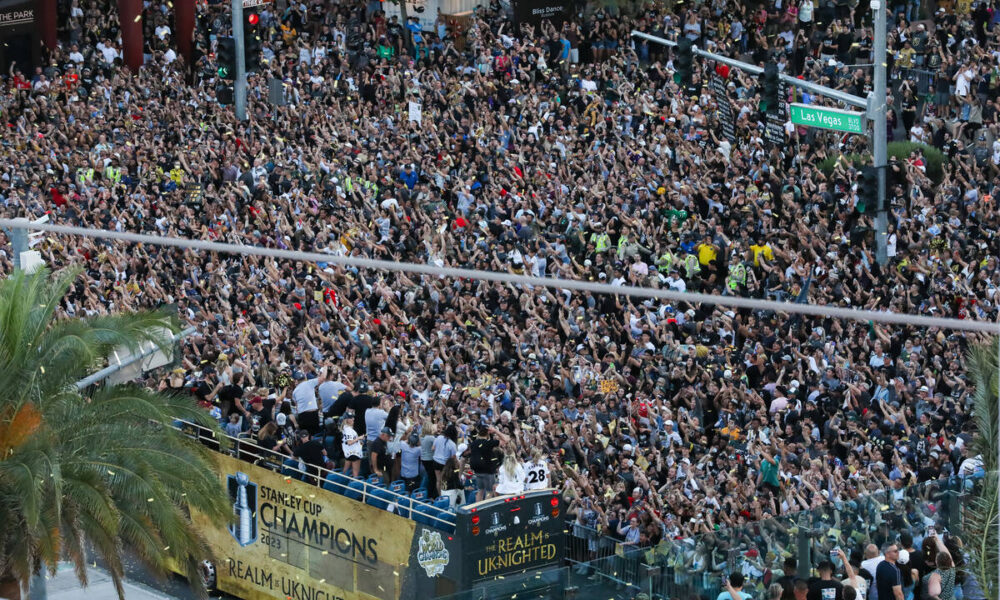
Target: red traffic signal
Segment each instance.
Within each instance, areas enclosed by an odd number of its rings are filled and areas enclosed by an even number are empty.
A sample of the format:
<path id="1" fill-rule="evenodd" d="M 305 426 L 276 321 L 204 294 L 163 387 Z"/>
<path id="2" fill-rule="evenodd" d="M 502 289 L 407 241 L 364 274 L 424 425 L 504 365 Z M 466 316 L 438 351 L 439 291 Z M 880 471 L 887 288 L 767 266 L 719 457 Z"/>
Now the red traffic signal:
<path id="1" fill-rule="evenodd" d="M 257 25 L 259 21 L 259 15 L 255 13 L 251 13 L 248 17 L 248 23 L 251 25 Z"/>

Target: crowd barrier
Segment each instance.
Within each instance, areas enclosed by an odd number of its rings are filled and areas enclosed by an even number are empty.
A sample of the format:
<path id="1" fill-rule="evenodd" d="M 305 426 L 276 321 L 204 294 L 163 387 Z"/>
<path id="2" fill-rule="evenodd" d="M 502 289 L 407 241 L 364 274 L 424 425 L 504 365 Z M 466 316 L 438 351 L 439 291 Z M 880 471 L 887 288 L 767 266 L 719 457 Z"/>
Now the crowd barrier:
<path id="1" fill-rule="evenodd" d="M 683 598 L 714 597 L 722 591 L 722 578 L 733 572 L 741 572 L 749 582 L 743 590 L 758 597 L 763 593 L 763 573 L 780 568 L 785 557 L 793 556 L 797 559 L 799 576 L 810 576 L 820 561 L 829 558 L 832 550 L 839 548 L 849 555 L 853 549 L 895 540 L 900 530 L 909 529 L 919 546 L 928 525 L 940 532 L 962 535 L 963 502 L 973 491 L 977 479 L 953 477 L 898 489 L 888 489 L 855 498 L 736 527 L 720 527 L 712 532 L 680 539 L 664 540 L 654 547 L 627 547 L 618 539 L 578 523 L 571 524 L 566 557 L 571 566 L 570 585 L 606 585 L 619 589 L 627 586 L 633 593 L 645 592 L 652 598 Z"/>
<path id="2" fill-rule="evenodd" d="M 936 85 L 937 77 L 937 72 L 914 68 L 903 68 L 897 67 L 895 70 L 900 81 L 907 80 L 914 82 L 916 86 L 915 92 L 918 97 L 925 97 L 929 92 L 931 87 Z M 948 92 L 947 88 L 943 91 Z"/>

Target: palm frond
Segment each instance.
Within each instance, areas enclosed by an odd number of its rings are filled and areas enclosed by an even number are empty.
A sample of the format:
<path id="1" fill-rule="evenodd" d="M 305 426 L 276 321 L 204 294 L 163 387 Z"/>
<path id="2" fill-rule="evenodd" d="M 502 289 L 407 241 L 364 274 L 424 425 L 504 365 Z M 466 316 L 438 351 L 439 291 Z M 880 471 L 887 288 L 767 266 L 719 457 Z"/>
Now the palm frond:
<path id="1" fill-rule="evenodd" d="M 54 320 L 58 305 L 80 271 L 68 270 L 52 275 L 43 271 L 30 276 L 18 272 L 0 284 L 0 457 L 0 578 L 14 578 L 26 589 L 31 576 L 44 565 L 51 569 L 63 558 L 73 561 L 79 581 L 86 584 L 86 548 L 88 543 L 102 559 L 123 598 L 123 552 L 131 552 L 157 574 L 174 564 L 194 575 L 197 562 L 210 554 L 206 541 L 188 517 L 189 506 L 223 523 L 227 514 L 227 498 L 214 472 L 208 450 L 170 426 L 177 418 L 197 422 L 219 432 L 218 425 L 188 397 L 158 394 L 132 385 L 101 386 L 87 399 L 72 384 L 102 365 L 116 348 L 134 349 L 150 341 L 164 348 L 168 342 L 165 332 L 177 331 L 176 321 L 163 311 L 70 320 Z M 197 576 L 190 582 L 197 591 L 202 585 Z"/>
<path id="2" fill-rule="evenodd" d="M 986 476 L 976 482 L 972 499 L 967 505 L 965 530 L 969 533 L 968 546 L 971 553 L 971 569 L 989 600 L 998 600 L 998 538 L 1000 490 L 998 486 L 998 436 L 1000 432 L 1000 404 L 998 400 L 998 360 L 996 341 L 974 346 L 969 349 L 966 359 L 966 368 L 974 386 L 973 407 L 973 416 L 976 426 L 976 433 L 971 444 L 971 454 L 981 458 Z"/>

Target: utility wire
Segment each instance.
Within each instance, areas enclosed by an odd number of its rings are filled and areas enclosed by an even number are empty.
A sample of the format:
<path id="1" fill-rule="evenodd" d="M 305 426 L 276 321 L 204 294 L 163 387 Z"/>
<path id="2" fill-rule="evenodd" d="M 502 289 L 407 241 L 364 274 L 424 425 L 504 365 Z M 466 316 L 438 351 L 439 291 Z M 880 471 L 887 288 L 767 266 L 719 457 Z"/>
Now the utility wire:
<path id="1" fill-rule="evenodd" d="M 1000 333 L 1000 324 L 988 322 L 829 306 L 776 301 L 631 286 L 620 286 L 599 282 L 529 276 L 472 269 L 448 267 L 309 252 L 149 235 L 61 225 L 33 223 L 22 220 L 0 219 L 0 227 L 46 231 L 53 233 L 174 247 L 209 252 L 269 257 L 277 259 L 317 263 L 328 263 L 348 267 L 419 274 L 440 277 L 482 280 L 520 285 L 667 300 L 673 302 L 704 303 L 733 308 L 745 308 L 860 321 L 866 321 L 994 334 Z"/>

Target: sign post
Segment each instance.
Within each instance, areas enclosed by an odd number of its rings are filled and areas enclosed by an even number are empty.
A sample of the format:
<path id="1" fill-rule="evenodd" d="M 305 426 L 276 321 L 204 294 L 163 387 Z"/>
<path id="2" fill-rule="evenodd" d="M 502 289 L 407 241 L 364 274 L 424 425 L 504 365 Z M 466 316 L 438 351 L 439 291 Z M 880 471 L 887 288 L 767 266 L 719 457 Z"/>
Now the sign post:
<path id="1" fill-rule="evenodd" d="M 865 134 L 864 121 L 865 114 L 859 112 L 849 111 L 824 107 L 793 103 L 790 107 L 791 122 L 795 124 L 858 134 Z"/>
<path id="2" fill-rule="evenodd" d="M 713 74 L 709 80 L 709 86 L 712 92 L 718 108 L 719 118 L 722 129 L 725 136 L 731 143 L 735 143 L 736 138 L 735 131 L 735 119 L 730 99 L 728 95 L 727 84 L 726 80 L 718 74 Z"/>

